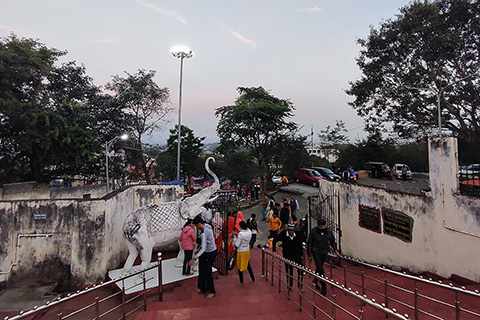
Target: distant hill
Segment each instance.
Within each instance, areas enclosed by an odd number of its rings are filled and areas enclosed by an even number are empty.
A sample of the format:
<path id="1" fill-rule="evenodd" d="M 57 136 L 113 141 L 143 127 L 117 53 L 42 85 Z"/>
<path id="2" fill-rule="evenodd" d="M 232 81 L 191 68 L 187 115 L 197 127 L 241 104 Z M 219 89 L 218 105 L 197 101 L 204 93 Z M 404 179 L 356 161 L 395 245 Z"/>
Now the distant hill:
<path id="1" fill-rule="evenodd" d="M 216 142 L 212 143 L 205 143 L 203 147 L 203 151 L 208 151 L 212 152 L 219 146 L 219 142 Z"/>

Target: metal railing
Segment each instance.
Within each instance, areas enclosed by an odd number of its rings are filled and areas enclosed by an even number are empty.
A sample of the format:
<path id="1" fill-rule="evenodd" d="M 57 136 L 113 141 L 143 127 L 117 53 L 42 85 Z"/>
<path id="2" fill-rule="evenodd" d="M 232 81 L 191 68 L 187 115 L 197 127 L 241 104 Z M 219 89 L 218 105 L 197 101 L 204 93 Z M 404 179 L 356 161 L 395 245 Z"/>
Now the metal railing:
<path id="1" fill-rule="evenodd" d="M 473 171 L 469 172 L 468 170 L 464 170 L 462 171 L 464 172 L 460 171 L 459 176 L 459 182 L 460 192 L 465 195 L 476 197 L 480 197 L 480 175 L 477 171 Z"/>
<path id="2" fill-rule="evenodd" d="M 339 266 L 329 263 L 329 277 L 343 283 L 343 287 L 351 287 L 359 291 L 363 294 L 368 294 L 381 302 L 385 306 L 390 308 L 395 307 L 403 312 L 413 314 L 415 319 L 436 319 L 480 319 L 480 293 L 478 289 L 473 291 L 463 287 L 456 287 L 451 283 L 447 284 L 420 276 L 410 275 L 405 272 L 399 272 L 380 266 L 371 264 L 355 259 L 343 256 L 342 259 L 358 265 L 362 270 Z M 384 273 L 382 277 L 377 276 L 379 272 Z M 375 272 L 377 277 L 370 276 Z M 402 296 L 403 300 L 398 299 Z"/>
<path id="3" fill-rule="evenodd" d="M 266 282 L 270 280 L 272 286 L 278 285 L 278 292 L 282 293 L 302 311 L 312 319 L 323 318 L 332 319 L 376 319 L 389 317 L 392 319 L 410 319 L 407 314 L 402 315 L 393 308 L 389 308 L 385 304 L 381 304 L 368 297 L 366 293 L 360 293 L 349 288 L 343 284 L 336 282 L 331 278 L 320 276 L 310 269 L 286 259 L 268 250 L 263 249 L 262 254 L 262 275 Z M 316 290 L 313 282 L 315 279 L 328 285 L 330 293 L 324 296 Z M 293 277 L 286 273 L 286 266 L 293 267 L 293 276 L 298 275 L 297 281 L 294 281 Z M 296 287 L 294 282 L 298 282 Z M 285 264 L 285 268 L 281 267 Z"/>
<path id="4" fill-rule="evenodd" d="M 126 320 L 130 316 L 134 314 L 141 309 L 147 311 L 147 304 L 153 301 L 163 301 L 162 278 L 162 262 L 161 253 L 158 253 L 158 261 L 150 266 L 130 273 L 119 278 L 88 287 L 84 290 L 69 294 L 65 297 L 48 302 L 44 305 L 39 307 L 35 307 L 29 311 L 23 311 L 18 315 L 11 317 L 5 317 L 4 320 L 36 319 L 50 319 L 54 320 L 75 319 L 84 319 Z M 155 287 L 147 288 L 147 282 L 153 280 L 153 277 L 146 278 L 146 272 L 153 269 L 157 269 L 158 285 Z M 137 281 L 129 287 L 125 287 L 125 281 L 130 278 L 135 278 Z M 130 289 L 135 289 L 136 293 L 126 294 Z M 158 293 L 154 295 L 156 289 Z"/>

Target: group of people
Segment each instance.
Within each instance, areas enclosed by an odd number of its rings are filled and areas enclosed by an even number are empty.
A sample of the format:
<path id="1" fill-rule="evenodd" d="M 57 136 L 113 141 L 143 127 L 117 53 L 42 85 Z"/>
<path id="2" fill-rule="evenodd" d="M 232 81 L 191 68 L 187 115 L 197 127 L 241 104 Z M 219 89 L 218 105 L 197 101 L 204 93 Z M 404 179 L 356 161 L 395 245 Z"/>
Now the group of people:
<path id="1" fill-rule="evenodd" d="M 233 245 L 236 249 L 236 264 L 240 281 L 243 284 L 243 271 L 247 270 L 253 283 L 255 279 L 250 263 L 250 250 L 255 244 L 258 227 L 255 213 L 248 220 L 244 220 L 243 213 L 239 211 L 235 214 L 229 212 L 226 220 L 222 222 L 218 211 L 212 221 L 214 228 L 204 220 L 201 214 L 193 219 L 188 219 L 183 228 L 179 238 L 181 243 L 181 247 L 184 251 L 184 260 L 182 268 L 182 275 L 188 276 L 192 276 L 191 267 L 198 259 L 198 279 L 197 292 L 205 295 L 206 298 L 213 298 L 216 292 L 213 280 L 212 269 L 217 254 L 222 248 L 222 237 L 228 237 L 229 253 L 233 252 Z M 199 248 L 194 252 L 197 242 L 197 238 L 195 229 L 200 232 Z M 217 227 L 223 232 L 218 233 Z"/>
<path id="2" fill-rule="evenodd" d="M 316 267 L 316 273 L 320 275 L 325 275 L 323 266 L 329 252 L 333 251 L 338 257 L 340 254 L 336 248 L 336 243 L 332 232 L 327 227 L 326 221 L 322 218 L 317 221 L 317 226 L 311 230 L 307 243 L 307 255 L 310 262 L 313 260 Z M 282 242 L 282 253 L 284 258 L 301 266 L 305 265 L 303 254 L 303 245 L 305 241 L 304 233 L 293 223 L 289 223 L 286 229 L 273 238 L 271 247 L 273 252 L 276 252 L 278 242 Z M 293 286 L 293 266 L 289 263 L 285 262 L 285 266 L 287 281 L 287 285 L 290 290 Z M 299 289 L 303 290 L 303 273 L 301 269 L 298 269 L 297 281 L 297 285 Z M 326 283 L 321 281 L 321 294 L 325 296 L 327 288 Z M 320 289 L 317 279 L 315 277 L 314 285 L 316 289 Z"/>
<path id="3" fill-rule="evenodd" d="M 190 268 L 195 261 L 199 260 L 198 293 L 204 294 L 206 298 L 213 298 L 216 293 L 212 273 L 212 269 L 217 253 L 222 250 L 222 240 L 228 236 L 228 252 L 235 256 L 240 283 L 244 282 L 243 271 L 247 270 L 250 276 L 251 282 L 256 281 L 250 262 L 250 251 L 254 246 L 258 229 L 256 215 L 252 214 L 248 220 L 244 220 L 243 213 L 240 211 L 236 213 L 229 213 L 226 219 L 222 221 L 218 212 L 212 220 L 213 228 L 200 216 L 187 221 L 180 236 L 181 246 L 185 253 L 185 257 L 181 274 L 188 276 L 193 275 Z M 314 261 L 316 266 L 316 274 L 325 275 L 323 267 L 328 253 L 332 250 L 337 256 L 341 256 L 336 248 L 335 238 L 328 228 L 324 219 L 319 219 L 316 227 L 312 229 L 307 240 L 306 237 L 306 224 L 299 225 L 297 217 L 298 202 L 292 195 L 289 200 L 283 198 L 280 204 L 275 202 L 273 197 L 266 198 L 267 204 L 264 208 L 264 220 L 269 223 L 269 246 L 274 253 L 281 242 L 283 257 L 299 265 L 305 265 L 303 244 L 307 242 L 307 254 L 309 261 Z M 290 290 L 293 286 L 293 266 L 286 262 L 285 267 L 287 279 L 287 285 Z M 303 273 L 299 268 L 297 282 L 299 289 L 303 290 Z M 194 254 L 197 241 L 195 228 L 200 231 L 199 247 Z M 327 285 L 321 281 L 321 294 L 326 295 Z M 314 284 L 316 289 L 320 289 L 316 278 Z"/>

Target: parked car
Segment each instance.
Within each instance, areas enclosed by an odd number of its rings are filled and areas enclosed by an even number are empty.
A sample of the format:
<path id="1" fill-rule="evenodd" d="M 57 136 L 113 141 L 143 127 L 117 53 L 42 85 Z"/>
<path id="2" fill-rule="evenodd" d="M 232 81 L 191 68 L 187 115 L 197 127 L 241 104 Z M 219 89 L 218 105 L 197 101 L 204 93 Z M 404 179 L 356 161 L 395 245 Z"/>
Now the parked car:
<path id="1" fill-rule="evenodd" d="M 393 165 L 392 171 L 394 176 L 398 179 L 404 179 L 402 180 L 412 179 L 412 173 L 408 165 L 399 163 L 397 163 Z"/>
<path id="2" fill-rule="evenodd" d="M 328 180 L 333 181 L 340 181 L 341 177 L 333 172 L 332 170 L 324 167 L 313 167 L 311 168 L 319 172 L 322 176 Z"/>
<path id="3" fill-rule="evenodd" d="M 273 176 L 272 178 L 272 182 L 276 185 L 278 185 L 282 184 L 281 177 L 279 176 Z"/>
<path id="4" fill-rule="evenodd" d="M 369 177 L 374 178 L 387 178 L 388 180 L 392 180 L 392 173 L 389 167 L 386 163 L 380 162 L 367 162 L 366 165 L 366 170 L 368 174 Z"/>
<path id="5" fill-rule="evenodd" d="M 478 177 L 480 174 L 480 164 L 472 164 L 468 165 L 462 169 L 459 170 L 459 176 L 463 178 L 470 178 L 473 176 L 474 176 Z"/>
<path id="6" fill-rule="evenodd" d="M 323 178 L 321 174 L 317 171 L 313 169 L 303 168 L 297 170 L 294 176 L 295 182 L 300 183 L 310 184 L 315 187 L 319 186 L 319 181 Z"/>

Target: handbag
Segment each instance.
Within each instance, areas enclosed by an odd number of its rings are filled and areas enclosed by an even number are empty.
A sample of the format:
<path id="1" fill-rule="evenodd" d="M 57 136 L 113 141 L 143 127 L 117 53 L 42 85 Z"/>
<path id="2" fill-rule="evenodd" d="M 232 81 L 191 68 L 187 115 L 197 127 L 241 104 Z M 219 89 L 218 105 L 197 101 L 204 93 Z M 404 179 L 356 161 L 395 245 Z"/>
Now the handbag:
<path id="1" fill-rule="evenodd" d="M 235 258 L 236 256 L 236 249 L 233 253 L 232 257 L 228 260 L 227 265 L 228 270 L 233 270 L 236 264 Z"/>

